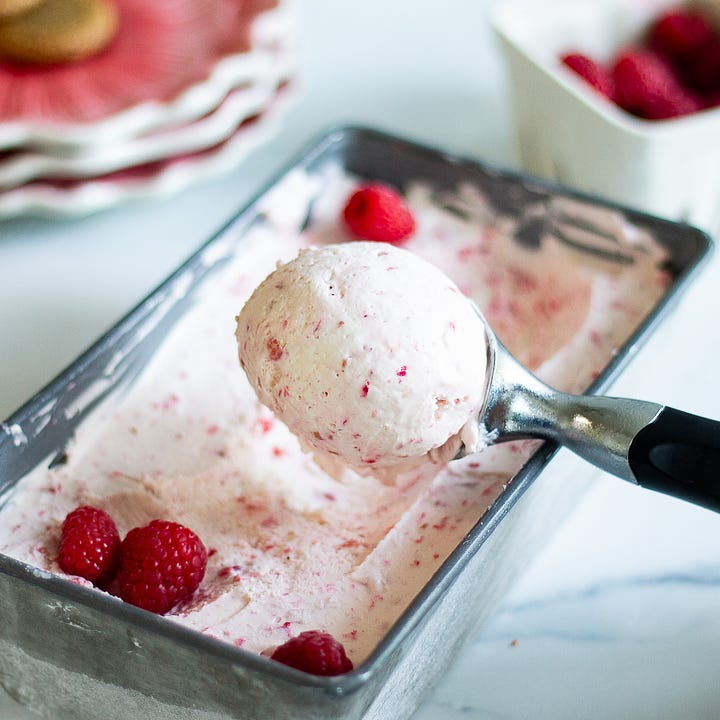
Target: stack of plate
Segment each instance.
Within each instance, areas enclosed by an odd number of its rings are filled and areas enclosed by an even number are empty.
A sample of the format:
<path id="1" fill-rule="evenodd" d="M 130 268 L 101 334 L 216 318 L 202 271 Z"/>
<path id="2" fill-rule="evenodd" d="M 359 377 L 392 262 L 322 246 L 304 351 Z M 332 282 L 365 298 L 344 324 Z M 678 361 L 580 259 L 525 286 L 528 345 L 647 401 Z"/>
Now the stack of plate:
<path id="1" fill-rule="evenodd" d="M 65 65 L 23 67 L 0 62 L 0 218 L 24 214 L 67 215 L 83 214 L 108 207 L 123 199 L 176 192 L 191 182 L 228 169 L 273 132 L 287 102 L 285 88 L 295 71 L 294 16 L 287 0 L 117 0 L 121 27 L 108 49 L 84 61 Z"/>

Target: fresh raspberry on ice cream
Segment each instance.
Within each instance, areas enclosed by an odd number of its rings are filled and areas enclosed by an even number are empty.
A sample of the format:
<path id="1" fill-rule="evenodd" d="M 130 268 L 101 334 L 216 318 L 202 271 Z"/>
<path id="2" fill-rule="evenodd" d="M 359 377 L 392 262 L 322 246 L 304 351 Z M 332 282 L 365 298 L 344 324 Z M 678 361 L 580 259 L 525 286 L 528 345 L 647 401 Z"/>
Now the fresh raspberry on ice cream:
<path id="1" fill-rule="evenodd" d="M 583 53 L 575 52 L 571 52 L 561 56 L 561 62 L 577 74 L 603 95 L 612 99 L 614 96 L 614 82 L 611 73 L 598 63 Z"/>
<path id="2" fill-rule="evenodd" d="M 120 567 L 116 578 L 119 596 L 125 601 L 147 610 L 161 614 L 168 612 L 180 601 L 190 596 L 198 587 L 204 575 L 207 561 L 207 550 L 193 531 L 177 523 L 154 519 L 149 525 L 131 530 L 127 535 L 121 545 Z"/>
<path id="3" fill-rule="evenodd" d="M 100 509 L 89 506 L 81 506 L 69 513 L 63 522 L 58 557 L 58 563 L 64 572 L 82 577 L 96 585 L 101 586 L 111 580 L 117 567 L 120 539 L 115 523 L 107 513 Z"/>
<path id="4" fill-rule="evenodd" d="M 344 208 L 343 217 L 348 228 L 355 237 L 367 240 L 397 244 L 401 243 L 409 238 L 415 230 L 414 218 L 403 197 L 391 187 L 376 182 L 361 187 L 353 193 Z"/>
<path id="5" fill-rule="evenodd" d="M 305 631 L 276 648 L 272 655 L 272 659 L 299 670 L 316 675 L 331 676 L 342 674 L 353 670 L 353 664 L 347 656 L 343 645 L 329 634 L 318 631 Z"/>
<path id="6" fill-rule="evenodd" d="M 645 119 L 663 119 L 676 117 L 698 111 L 702 106 L 699 99 L 682 87 L 669 65 L 654 53 L 640 49 L 632 49 L 622 53 L 617 57 L 613 70 L 616 89 L 616 100 L 620 106 L 629 112 Z"/>
<path id="7" fill-rule="evenodd" d="M 713 29 L 706 17 L 699 12 L 689 9 L 679 8 L 669 10 L 659 16 L 651 25 L 648 34 L 648 44 L 651 49 L 664 56 L 675 61 L 680 61 L 709 41 L 714 34 Z"/>

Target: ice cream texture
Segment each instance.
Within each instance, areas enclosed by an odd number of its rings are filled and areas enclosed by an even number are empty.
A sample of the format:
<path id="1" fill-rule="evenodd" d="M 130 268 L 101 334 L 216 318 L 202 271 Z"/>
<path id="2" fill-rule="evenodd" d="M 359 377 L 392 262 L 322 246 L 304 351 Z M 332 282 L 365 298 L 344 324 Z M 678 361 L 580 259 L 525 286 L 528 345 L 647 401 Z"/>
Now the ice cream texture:
<path id="1" fill-rule="evenodd" d="M 502 444 L 445 466 L 423 464 L 401 473 L 391 485 L 346 468 L 337 478 L 323 471 L 284 424 L 260 402 L 238 363 L 234 318 L 260 282 L 278 266 L 295 258 L 301 250 L 351 241 L 339 219 L 344 201 L 360 181 L 331 164 L 315 172 L 293 171 L 262 199 L 255 222 L 232 226 L 221 248 L 231 256 L 204 279 L 193 301 L 134 382 L 97 405 L 66 448 L 65 463 L 41 463 L 0 499 L 0 553 L 80 583 L 60 570 L 56 559 L 62 519 L 75 507 L 89 503 L 112 514 L 121 536 L 157 517 L 178 522 L 196 531 L 208 550 L 207 572 L 197 592 L 169 613 L 167 620 L 259 654 L 306 630 L 325 630 L 342 642 L 356 667 L 365 659 L 539 445 L 529 441 Z M 404 189 L 418 227 L 404 248 L 440 268 L 481 310 L 507 348 L 548 382 L 566 391 L 585 390 L 663 295 L 669 278 L 663 268 L 664 252 L 648 231 L 632 225 L 622 213 L 560 196 L 522 206 L 516 215 L 500 212 L 473 183 L 441 191 L 424 181 Z M 387 368 L 396 393 L 411 381 L 417 357 L 383 351 L 372 378 L 359 371 L 354 383 L 358 405 L 366 378 L 371 401 Z M 541 212 L 554 220 L 534 243 L 520 242 L 521 229 Z M 460 347 L 447 353 L 462 363 L 472 358 L 472 379 L 481 380 L 482 353 Z M 473 409 L 474 397 L 455 421 L 440 434 L 458 429 Z M 447 322 L 446 309 L 429 309 L 436 323 Z M 361 319 L 344 319 L 355 331 Z M 630 261 L 615 262 L 618 252 Z"/>
<path id="2" fill-rule="evenodd" d="M 311 448 L 337 457 L 359 470 L 403 466 L 437 449 L 461 432 L 471 450 L 476 449 L 477 415 L 484 399 L 487 350 L 485 323 L 472 304 L 443 272 L 417 255 L 385 243 L 351 242 L 302 251 L 298 258 L 280 266 L 259 285 L 238 316 L 236 332 L 241 363 L 260 400 Z"/>

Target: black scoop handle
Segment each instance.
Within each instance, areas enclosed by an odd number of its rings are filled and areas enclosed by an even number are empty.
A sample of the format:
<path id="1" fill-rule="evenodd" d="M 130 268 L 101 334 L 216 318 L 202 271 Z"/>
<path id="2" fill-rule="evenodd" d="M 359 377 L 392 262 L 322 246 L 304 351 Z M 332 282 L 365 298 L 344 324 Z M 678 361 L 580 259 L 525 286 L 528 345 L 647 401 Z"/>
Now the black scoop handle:
<path id="1" fill-rule="evenodd" d="M 639 431 L 631 443 L 628 454 L 628 461 L 639 485 L 686 500 L 701 506 L 720 512 L 720 422 L 700 417 L 668 407 L 664 407 L 654 420 Z"/>

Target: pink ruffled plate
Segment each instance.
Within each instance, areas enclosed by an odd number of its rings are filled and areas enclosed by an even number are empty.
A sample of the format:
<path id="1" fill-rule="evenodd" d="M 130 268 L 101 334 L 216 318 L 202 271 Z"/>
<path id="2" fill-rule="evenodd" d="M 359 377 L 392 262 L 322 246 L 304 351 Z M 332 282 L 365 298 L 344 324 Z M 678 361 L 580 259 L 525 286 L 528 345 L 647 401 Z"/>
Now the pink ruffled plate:
<path id="1" fill-rule="evenodd" d="M 293 51 L 288 49 L 272 72 L 250 84 L 235 89 L 211 112 L 196 120 L 116 142 L 93 146 L 89 150 L 66 155 L 18 150 L 0 153 L 0 193 L 37 179 L 94 177 L 137 165 L 141 165 L 214 146 L 228 138 L 244 119 L 261 113 L 272 101 L 279 88 L 291 79 L 297 62 Z"/>
<path id="2" fill-rule="evenodd" d="M 98 55 L 76 64 L 32 67 L 0 62 L 0 150 L 27 145 L 43 145 L 67 149 L 87 149 L 89 145 L 123 139 L 200 117 L 215 108 L 230 90 L 263 75 L 273 62 L 284 37 L 291 31 L 293 22 L 286 2 L 279 0 L 116 0 L 120 13 L 120 30 L 110 46 Z"/>

